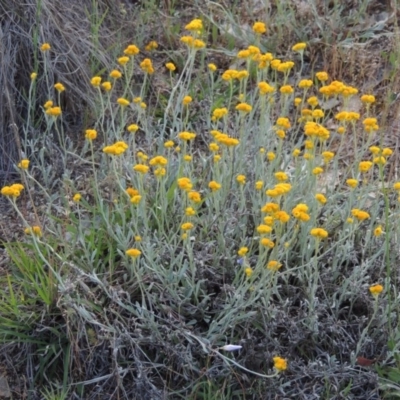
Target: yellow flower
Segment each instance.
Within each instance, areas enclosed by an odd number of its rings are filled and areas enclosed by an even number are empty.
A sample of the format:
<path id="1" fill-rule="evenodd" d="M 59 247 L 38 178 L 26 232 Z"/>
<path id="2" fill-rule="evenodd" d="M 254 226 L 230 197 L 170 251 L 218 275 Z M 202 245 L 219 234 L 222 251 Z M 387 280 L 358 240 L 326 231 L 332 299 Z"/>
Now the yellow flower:
<path id="1" fill-rule="evenodd" d="M 190 133 L 192 132 L 183 131 L 185 132 L 181 132 L 178 134 L 178 138 L 185 141 L 190 141 L 195 139 L 196 135 L 195 133 Z"/>
<path id="2" fill-rule="evenodd" d="M 250 267 L 246 267 L 244 270 L 245 273 L 247 278 L 250 278 L 252 276 L 253 272 L 252 268 Z"/>
<path id="3" fill-rule="evenodd" d="M 21 192 L 24 188 L 25 187 L 21 184 L 14 184 L 10 186 L 4 186 L 1 190 L 1 194 L 5 196 L 14 197 L 19 197 Z"/>
<path id="4" fill-rule="evenodd" d="M 22 159 L 18 164 L 18 168 L 20 168 L 24 170 L 27 170 L 29 167 L 29 163 L 31 162 L 27 159 Z"/>
<path id="5" fill-rule="evenodd" d="M 292 87 L 293 86 L 287 85 L 283 85 L 285 86 L 281 86 L 280 91 L 283 94 L 292 94 L 294 91 Z"/>
<path id="6" fill-rule="evenodd" d="M 383 148 L 382 151 L 382 156 L 391 156 L 393 153 L 393 151 L 389 148 Z"/>
<path id="7" fill-rule="evenodd" d="M 355 221 L 353 219 L 349 217 L 349 218 L 346 219 L 346 222 L 350 224 L 351 224 Z"/>
<path id="8" fill-rule="evenodd" d="M 306 47 L 306 43 L 302 42 L 295 44 L 292 48 L 293 51 L 298 52 L 302 52 Z"/>
<path id="9" fill-rule="evenodd" d="M 261 190 L 263 188 L 264 182 L 262 181 L 257 181 L 255 184 L 255 189 L 257 190 Z"/>
<path id="10" fill-rule="evenodd" d="M 368 161 L 361 161 L 359 164 L 359 168 L 358 168 L 360 172 L 364 173 L 369 171 L 373 164 L 372 162 Z"/>
<path id="11" fill-rule="evenodd" d="M 93 140 L 97 138 L 97 131 L 94 129 L 87 129 L 85 132 L 85 138 L 89 140 Z"/>
<path id="12" fill-rule="evenodd" d="M 375 96 L 371 95 L 363 95 L 361 96 L 361 100 L 363 103 L 370 104 L 371 104 L 375 102 Z"/>
<path id="13" fill-rule="evenodd" d="M 218 154 L 216 154 L 213 158 L 214 163 L 218 163 L 221 159 L 221 156 Z"/>
<path id="14" fill-rule="evenodd" d="M 192 98 L 192 97 L 187 95 L 186 97 L 185 95 L 182 101 L 182 104 L 185 105 L 187 105 L 191 103 L 193 99 Z"/>
<path id="15" fill-rule="evenodd" d="M 211 72 L 215 72 L 217 69 L 216 65 L 214 63 L 210 63 L 208 64 L 208 68 Z"/>
<path id="16" fill-rule="evenodd" d="M 315 167 L 312 171 L 312 172 L 314 175 L 318 175 L 322 173 L 323 172 L 323 168 L 319 167 Z"/>
<path id="17" fill-rule="evenodd" d="M 44 105 L 43 107 L 47 110 L 49 108 L 53 106 L 53 101 L 49 100 L 48 100 Z"/>
<path id="18" fill-rule="evenodd" d="M 148 171 L 149 170 L 149 166 L 142 164 L 136 164 L 133 168 L 133 170 L 142 174 L 146 174 Z"/>
<path id="19" fill-rule="evenodd" d="M 307 89 L 311 87 L 313 84 L 312 80 L 302 79 L 304 80 L 300 80 L 300 82 L 298 84 L 299 88 Z M 300 101 L 298 103 L 302 102 L 301 101 L 301 99 L 299 98 Z"/>
<path id="20" fill-rule="evenodd" d="M 337 129 L 337 133 L 340 134 L 340 135 L 345 133 L 345 127 L 342 126 Z"/>
<path id="21" fill-rule="evenodd" d="M 77 203 L 81 200 L 82 197 L 81 194 L 77 193 L 73 196 L 73 201 Z"/>
<path id="22" fill-rule="evenodd" d="M 111 90 L 112 89 L 112 85 L 111 82 L 107 81 L 105 81 L 105 82 L 101 84 L 101 86 L 103 89 L 104 90 L 107 92 Z"/>
<path id="23" fill-rule="evenodd" d="M 168 161 L 165 157 L 161 156 L 154 156 L 149 162 L 150 165 L 153 166 L 166 166 L 168 162 Z"/>
<path id="24" fill-rule="evenodd" d="M 264 224 L 260 224 L 256 229 L 259 234 L 267 234 L 271 232 L 272 230 L 271 226 Z"/>
<path id="25" fill-rule="evenodd" d="M 202 20 L 200 19 L 193 19 L 190 23 L 185 26 L 185 29 L 191 31 L 201 31 L 203 28 Z"/>
<path id="26" fill-rule="evenodd" d="M 325 151 L 321 153 L 323 159 L 326 164 L 330 162 L 335 155 L 335 153 L 329 151 Z"/>
<path id="27" fill-rule="evenodd" d="M 136 97 L 134 98 L 133 98 L 132 102 L 136 104 L 140 103 L 142 101 L 141 97 Z"/>
<path id="28" fill-rule="evenodd" d="M 60 83 L 56 83 L 54 86 L 55 89 L 60 93 L 64 91 L 65 91 L 65 89 L 64 85 Z"/>
<path id="29" fill-rule="evenodd" d="M 298 157 L 300 155 L 301 151 L 300 149 L 294 149 L 292 153 L 293 157 Z"/>
<path id="30" fill-rule="evenodd" d="M 276 157 L 275 153 L 273 152 L 268 152 L 267 154 L 267 158 L 269 161 L 273 161 Z"/>
<path id="31" fill-rule="evenodd" d="M 311 235 L 318 239 L 324 239 L 328 237 L 328 233 L 325 229 L 321 228 L 312 228 L 310 232 Z"/>
<path id="32" fill-rule="evenodd" d="M 294 105 L 297 107 L 301 104 L 302 100 L 300 97 L 296 97 L 294 100 Z"/>
<path id="33" fill-rule="evenodd" d="M 279 206 L 278 204 L 269 202 L 270 203 L 266 203 L 261 209 L 262 213 L 263 212 L 272 214 L 277 212 L 278 210 L 279 212 Z"/>
<path id="34" fill-rule="evenodd" d="M 187 207 L 185 210 L 185 215 L 188 216 L 193 216 L 197 213 L 196 212 L 192 207 Z"/>
<path id="35" fill-rule="evenodd" d="M 291 126 L 289 119 L 285 117 L 279 117 L 277 120 L 276 125 L 284 129 L 289 129 Z"/>
<path id="36" fill-rule="evenodd" d="M 140 127 L 136 124 L 130 124 L 127 128 L 128 131 L 132 133 L 135 133 L 139 128 Z"/>
<path id="37" fill-rule="evenodd" d="M 101 83 L 102 78 L 99 76 L 94 76 L 91 80 L 91 85 L 95 87 L 99 87 Z"/>
<path id="38" fill-rule="evenodd" d="M 245 184 L 246 180 L 246 179 L 245 175 L 241 175 L 243 174 L 239 175 L 236 177 L 236 181 L 240 184 L 243 184 L 241 185 Z"/>
<path id="39" fill-rule="evenodd" d="M 112 70 L 109 75 L 111 77 L 115 79 L 118 79 L 122 77 L 122 73 L 120 71 L 116 70 Z"/>
<path id="40" fill-rule="evenodd" d="M 159 167 L 155 169 L 154 174 L 157 177 L 161 177 L 166 175 L 166 169 L 162 167 Z"/>
<path id="41" fill-rule="evenodd" d="M 351 187 L 351 188 L 355 188 L 358 184 L 358 181 L 355 179 L 350 178 L 352 179 L 347 179 L 346 181 L 347 185 Z"/>
<path id="42" fill-rule="evenodd" d="M 214 181 L 210 181 L 208 185 L 208 186 L 213 192 L 217 191 L 221 188 L 221 184 L 217 183 L 219 182 Z"/>
<path id="43" fill-rule="evenodd" d="M 170 141 L 166 141 L 164 144 L 165 149 L 166 148 L 170 148 L 174 147 L 175 144 L 174 143 L 172 140 L 168 140 Z"/>
<path id="44" fill-rule="evenodd" d="M 307 99 L 307 102 L 310 106 L 315 107 L 318 105 L 318 101 L 317 97 L 313 96 Z"/>
<path id="45" fill-rule="evenodd" d="M 192 156 L 187 154 L 185 155 L 184 155 L 183 159 L 184 161 L 188 162 L 192 161 Z"/>
<path id="46" fill-rule="evenodd" d="M 117 60 L 118 63 L 123 66 L 127 64 L 129 61 L 130 60 L 129 57 L 125 56 L 121 56 L 123 57 L 119 57 Z"/>
<path id="47" fill-rule="evenodd" d="M 180 189 L 188 191 L 192 189 L 193 186 L 190 179 L 186 177 L 181 177 L 183 178 L 179 178 L 177 181 L 178 186 Z"/>
<path id="48" fill-rule="evenodd" d="M 133 188 L 128 188 L 124 191 L 131 197 L 135 196 L 139 194 L 139 191 Z"/>
<path id="49" fill-rule="evenodd" d="M 165 64 L 165 67 L 171 72 L 175 71 L 176 70 L 176 66 L 171 62 L 169 62 Z"/>
<path id="50" fill-rule="evenodd" d="M 400 182 L 397 182 L 393 184 L 393 188 L 396 190 L 400 191 Z"/>
<path id="51" fill-rule="evenodd" d="M 145 50 L 147 51 L 151 51 L 154 50 L 158 48 L 158 43 L 155 41 L 151 41 L 145 46 Z"/>
<path id="52" fill-rule="evenodd" d="M 373 285 L 369 287 L 369 291 L 376 299 L 379 295 L 383 290 L 383 286 L 379 284 L 375 285 Z"/>
<path id="53" fill-rule="evenodd" d="M 373 158 L 373 163 L 376 164 L 384 165 L 386 162 L 386 161 L 385 157 L 379 156 L 381 157 L 377 157 Z"/>
<path id="54" fill-rule="evenodd" d="M 141 251 L 139 249 L 133 248 L 131 248 L 126 251 L 126 255 L 131 256 L 129 257 L 135 258 L 139 257 L 141 255 Z"/>
<path id="55" fill-rule="evenodd" d="M 379 129 L 379 125 L 377 123 L 377 119 L 375 118 L 367 118 L 363 120 L 364 129 L 368 132 L 370 133 L 378 130 Z"/>
<path id="56" fill-rule="evenodd" d="M 141 236 L 140 235 L 136 235 L 134 238 L 136 242 L 141 242 L 142 240 Z"/>
<path id="57" fill-rule="evenodd" d="M 225 108 L 216 108 L 213 112 L 211 120 L 214 121 L 218 120 L 222 118 L 228 114 L 228 109 L 224 107 Z"/>
<path id="58" fill-rule="evenodd" d="M 32 81 L 36 80 L 37 76 L 37 73 L 36 72 L 32 72 L 30 76 L 30 77 Z"/>
<path id="59" fill-rule="evenodd" d="M 195 203 L 197 203 L 201 202 L 201 197 L 200 193 L 195 191 L 192 191 L 188 193 L 188 198 Z"/>
<path id="60" fill-rule="evenodd" d="M 278 211 L 274 214 L 274 218 L 282 223 L 287 223 L 290 219 L 290 215 L 284 211 Z M 265 218 L 264 221 L 265 223 Z"/>
<path id="61" fill-rule="evenodd" d="M 282 264 L 275 260 L 270 260 L 267 265 L 267 269 L 274 271 L 275 271 L 279 270 L 282 266 Z"/>
<path id="62" fill-rule="evenodd" d="M 124 53 L 125 55 L 132 56 L 137 55 L 139 52 L 139 50 L 137 46 L 135 45 L 129 45 L 125 48 Z"/>
<path id="63" fill-rule="evenodd" d="M 328 76 L 327 72 L 321 71 L 322 72 L 317 72 L 316 74 L 316 78 L 320 81 L 322 82 L 327 81 L 329 77 Z"/>
<path id="64" fill-rule="evenodd" d="M 148 74 L 152 74 L 154 73 L 154 69 L 152 63 L 152 62 L 149 58 L 145 58 L 140 64 L 141 69 L 146 73 Z"/>
<path id="65" fill-rule="evenodd" d="M 131 203 L 136 205 L 140 203 L 142 196 L 138 194 L 136 195 L 131 196 L 130 203 L 131 201 Z"/>
<path id="66" fill-rule="evenodd" d="M 62 114 L 61 108 L 57 106 L 58 107 L 53 107 L 47 108 L 46 113 L 46 114 L 56 118 Z"/>
<path id="67" fill-rule="evenodd" d="M 260 244 L 263 246 L 267 247 L 271 249 L 275 246 L 274 242 L 267 238 L 263 238 L 260 240 Z"/>
<path id="68" fill-rule="evenodd" d="M 277 180 L 281 182 L 283 182 L 289 179 L 288 175 L 286 173 L 282 171 L 279 171 L 274 174 L 274 175 Z"/>
<path id="69" fill-rule="evenodd" d="M 128 146 L 125 142 L 121 141 L 119 141 L 113 144 L 114 145 L 107 146 L 103 148 L 103 152 L 107 154 L 114 155 L 118 156 L 122 154 L 127 150 Z"/>
<path id="70" fill-rule="evenodd" d="M 286 370 L 287 368 L 287 360 L 278 356 L 274 357 L 273 356 L 274 368 L 279 372 L 281 372 Z"/>
<path id="71" fill-rule="evenodd" d="M 41 226 L 34 226 L 25 228 L 24 233 L 28 235 L 35 235 L 39 237 L 42 236 L 42 231 L 40 227 Z"/>
<path id="72" fill-rule="evenodd" d="M 219 147 L 217 143 L 213 142 L 212 141 L 209 145 L 209 150 L 213 152 L 217 152 L 219 149 Z"/>
<path id="73" fill-rule="evenodd" d="M 374 230 L 374 236 L 379 237 L 383 232 L 382 226 L 381 225 L 377 226 Z"/>
<path id="74" fill-rule="evenodd" d="M 241 247 L 238 251 L 238 255 L 244 257 L 248 252 L 248 248 L 246 247 Z"/>
<path id="75" fill-rule="evenodd" d="M 51 47 L 49 43 L 43 43 L 41 47 L 40 46 L 41 51 L 45 52 L 51 49 Z"/>
<path id="76" fill-rule="evenodd" d="M 117 102 L 120 106 L 125 107 L 129 105 L 130 104 L 129 100 L 128 100 L 124 98 L 119 98 L 118 97 Z"/>
<path id="77" fill-rule="evenodd" d="M 245 113 L 249 113 L 252 109 L 252 106 L 246 103 L 239 103 L 235 108 L 236 110 L 241 111 Z"/>
<path id="78" fill-rule="evenodd" d="M 194 225 L 191 223 L 189 222 L 185 222 L 187 223 L 183 223 L 181 226 L 181 228 L 183 231 L 187 231 L 192 229 Z"/>
<path id="79" fill-rule="evenodd" d="M 143 162 L 146 162 L 148 160 L 148 156 L 142 152 L 140 151 L 136 153 L 138 154 L 137 155 L 139 159 Z"/>
<path id="80" fill-rule="evenodd" d="M 266 95 L 264 94 L 273 93 L 275 90 L 275 88 L 270 85 L 266 82 L 259 82 L 258 85 L 259 90 L 261 95 Z"/>
<path id="81" fill-rule="evenodd" d="M 273 216 L 265 216 L 263 220 L 265 224 L 271 226 L 273 225 L 275 220 Z"/>
<path id="82" fill-rule="evenodd" d="M 257 34 L 261 34 L 266 33 L 267 29 L 265 23 L 261 22 L 255 22 L 252 28 L 255 33 Z"/>
<path id="83" fill-rule="evenodd" d="M 315 198 L 318 202 L 322 204 L 326 204 L 327 201 L 326 197 L 322 194 L 321 193 L 317 193 L 315 196 Z"/>
<path id="84" fill-rule="evenodd" d="M 363 221 L 370 218 L 370 216 L 368 212 L 358 209 L 352 209 L 351 211 L 352 215 L 360 221 Z"/>

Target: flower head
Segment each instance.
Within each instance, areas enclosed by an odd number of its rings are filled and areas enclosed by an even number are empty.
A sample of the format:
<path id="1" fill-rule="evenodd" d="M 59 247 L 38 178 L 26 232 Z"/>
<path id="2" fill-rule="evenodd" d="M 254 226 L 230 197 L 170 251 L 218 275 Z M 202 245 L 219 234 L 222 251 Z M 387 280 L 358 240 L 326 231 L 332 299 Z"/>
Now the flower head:
<path id="1" fill-rule="evenodd" d="M 302 42 L 295 44 L 292 48 L 293 51 L 298 52 L 302 52 L 306 47 L 306 43 Z"/>
<path id="2" fill-rule="evenodd" d="M 281 372 L 286 370 L 287 368 L 287 360 L 278 356 L 274 357 L 273 356 L 274 368 L 279 372 Z"/>
<path id="3" fill-rule="evenodd" d="M 131 44 L 133 45 L 129 45 L 125 48 L 124 53 L 125 55 L 132 56 L 137 55 L 139 52 L 139 48 L 135 45 Z"/>
<path id="4" fill-rule="evenodd" d="M 321 228 L 312 228 L 310 232 L 311 235 L 318 239 L 324 239 L 328 237 L 328 233 L 325 229 Z"/>
<path id="5" fill-rule="evenodd" d="M 41 50 L 41 51 L 45 52 L 51 49 L 51 47 L 49 43 L 43 43 L 40 48 Z"/>
<path id="6" fill-rule="evenodd" d="M 369 287 L 369 291 L 376 299 L 379 295 L 383 290 L 383 286 L 379 284 L 377 284 Z"/>
<path id="7" fill-rule="evenodd" d="M 27 170 L 29 167 L 29 163 L 31 162 L 27 159 L 22 159 L 18 164 L 18 168 L 25 170 Z"/>
<path id="8" fill-rule="evenodd" d="M 127 253 L 125 254 L 133 258 L 136 258 L 140 256 L 141 255 L 141 251 L 139 249 L 133 248 L 128 249 L 125 253 Z"/>
<path id="9" fill-rule="evenodd" d="M 249 249 L 246 247 L 241 247 L 238 251 L 238 255 L 242 257 L 243 257 L 247 254 Z"/>
<path id="10" fill-rule="evenodd" d="M 261 34 L 266 33 L 267 29 L 265 23 L 261 22 L 255 22 L 252 28 L 255 33 L 260 35 Z"/>
<path id="11" fill-rule="evenodd" d="M 81 194 L 78 193 L 74 194 L 74 195 L 72 200 L 76 203 L 78 203 L 81 199 L 82 198 Z"/>
<path id="12" fill-rule="evenodd" d="M 89 140 L 93 140 L 97 138 L 97 131 L 94 129 L 87 129 L 85 132 L 85 138 Z"/>
<path id="13" fill-rule="evenodd" d="M 171 62 L 169 62 L 165 64 L 165 67 L 171 72 L 175 71 L 176 70 L 176 66 Z"/>

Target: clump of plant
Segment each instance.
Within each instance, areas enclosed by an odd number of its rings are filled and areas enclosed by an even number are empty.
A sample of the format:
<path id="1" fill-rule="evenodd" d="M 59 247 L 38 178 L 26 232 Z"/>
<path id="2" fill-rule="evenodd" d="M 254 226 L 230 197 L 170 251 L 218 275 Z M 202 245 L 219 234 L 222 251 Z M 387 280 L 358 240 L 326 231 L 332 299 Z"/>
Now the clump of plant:
<path id="1" fill-rule="evenodd" d="M 135 44 L 129 44 L 108 73 L 91 77 L 94 98 L 98 105 L 96 117 L 83 133 L 86 144 L 76 149 L 63 130 L 61 100 L 68 90 L 60 81 L 43 107 L 48 134 L 62 145 L 61 161 L 67 168 L 56 194 L 46 187 L 46 162 L 24 142 L 25 157 L 18 165 L 22 179 L 2 188 L 25 227 L 26 241 L 6 244 L 14 269 L 1 293 L 2 337 L 4 341 L 23 340 L 44 349 L 49 339 L 54 346 L 47 362 L 63 364 L 62 373 L 51 373 L 66 386 L 78 381 L 81 395 L 95 384 L 93 368 L 85 366 L 82 357 L 92 365 L 104 365 L 100 372 L 106 389 L 117 381 L 121 391 L 132 379 L 137 393 L 161 394 L 164 380 L 171 393 L 183 397 L 201 390 L 199 381 L 226 382 L 228 390 L 238 390 L 245 382 L 240 376 L 269 378 L 262 384 L 277 392 L 280 382 L 288 381 L 286 395 L 294 393 L 290 378 L 305 365 L 315 364 L 318 353 L 324 351 L 351 369 L 359 357 L 367 355 L 373 340 L 382 347 L 384 340 L 375 325 L 379 311 L 388 317 L 383 325 L 389 333 L 392 328 L 389 316 L 398 305 L 394 293 L 392 238 L 398 235 L 399 202 L 391 200 L 391 194 L 400 191 L 400 183 L 389 179 L 392 150 L 383 146 L 384 134 L 374 114 L 375 97 L 371 93 L 361 94 L 362 112 L 353 111 L 350 100 L 359 94 L 357 88 L 330 79 L 325 70 L 303 77 L 303 58 L 306 42 L 293 45 L 293 59 L 300 58 L 300 69 L 295 73 L 295 61 L 276 59 L 273 54 L 260 52 L 260 40 L 268 30 L 262 21 L 253 24 L 253 42 L 235 56 L 237 68 L 220 71 L 212 59 L 206 62 L 207 50 L 202 19 L 196 19 L 187 24 L 179 42 L 187 55 L 180 71 L 169 59 L 158 71 L 150 57 L 158 44 L 151 41 L 142 53 Z M 46 199 L 46 205 L 33 224 L 20 209 L 20 196 L 34 191 Z M 344 343 L 345 329 L 354 323 L 351 311 L 360 300 L 366 306 L 360 330 L 351 332 L 351 341 Z M 151 85 L 155 75 L 162 74 L 169 86 L 167 96 L 155 96 Z M 301 324 L 297 337 L 291 336 L 290 313 L 296 311 Z M 322 331 L 338 320 L 345 325 L 321 341 Z M 46 56 L 52 45 L 43 43 L 41 72 L 46 75 Z M 83 170 L 84 182 L 80 182 L 67 167 L 73 164 Z M 207 107 L 195 107 L 198 93 L 209 100 Z M 39 325 L 49 330 L 48 338 L 37 334 Z M 340 104 L 335 110 L 326 105 L 333 99 Z M 31 90 L 40 71 L 31 73 Z M 50 374 L 49 366 L 43 365 L 41 376 Z M 108 357 L 103 354 L 104 347 L 113 348 Z M 32 173 L 32 166 L 42 171 L 42 176 Z M 140 71 L 141 82 L 134 80 Z"/>

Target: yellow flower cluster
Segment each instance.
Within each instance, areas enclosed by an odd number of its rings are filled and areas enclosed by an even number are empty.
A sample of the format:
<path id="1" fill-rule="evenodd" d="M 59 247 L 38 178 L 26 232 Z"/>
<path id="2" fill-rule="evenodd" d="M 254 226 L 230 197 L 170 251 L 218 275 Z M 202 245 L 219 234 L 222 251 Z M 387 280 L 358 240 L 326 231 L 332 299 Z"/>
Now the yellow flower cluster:
<path id="1" fill-rule="evenodd" d="M 112 145 L 108 146 L 106 146 L 103 148 L 103 152 L 107 154 L 118 156 L 122 154 L 128 149 L 128 145 L 123 141 L 118 141 Z"/>
<path id="2" fill-rule="evenodd" d="M 275 185 L 273 189 L 270 189 L 266 190 L 266 195 L 270 197 L 278 197 L 286 194 L 290 191 L 292 187 L 291 184 L 287 183 L 279 183 Z"/>
<path id="3" fill-rule="evenodd" d="M 353 209 L 352 208 L 351 213 L 354 217 L 360 221 L 363 221 L 370 218 L 370 214 L 368 212 L 358 209 Z"/>
<path id="4" fill-rule="evenodd" d="M 308 207 L 307 205 L 303 203 L 298 203 L 292 210 L 292 215 L 298 220 L 304 222 L 306 222 L 310 220 L 310 215 L 306 212 L 308 212 Z"/>
<path id="5" fill-rule="evenodd" d="M 4 186 L 1 190 L 1 194 L 8 197 L 13 197 L 15 198 L 20 196 L 21 192 L 24 188 L 25 187 L 21 184 L 17 184 L 19 183 L 8 186 Z"/>

